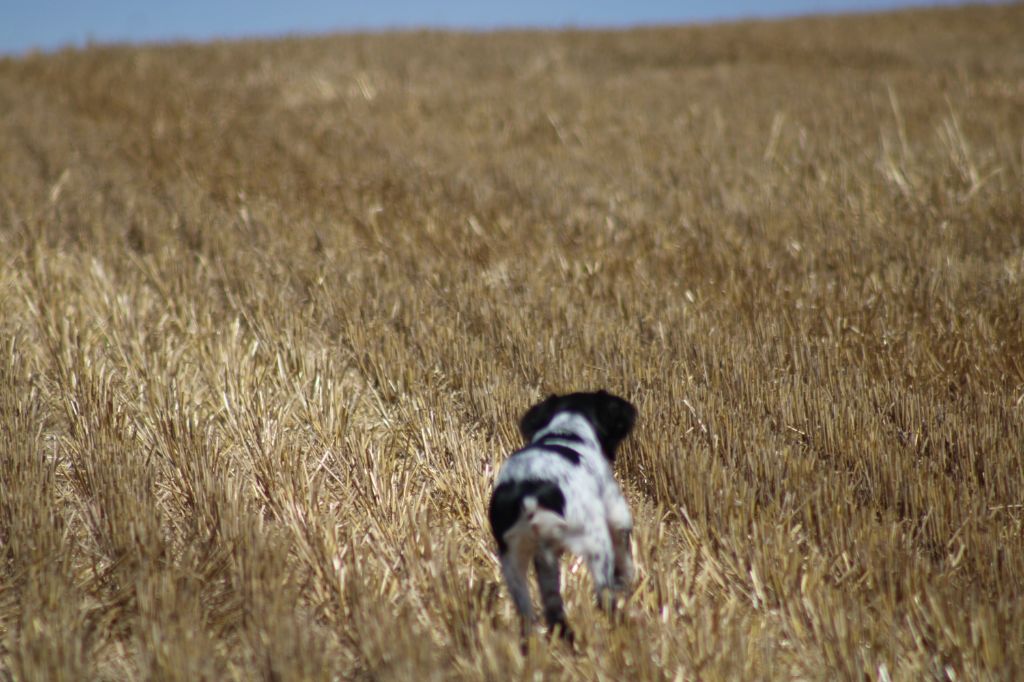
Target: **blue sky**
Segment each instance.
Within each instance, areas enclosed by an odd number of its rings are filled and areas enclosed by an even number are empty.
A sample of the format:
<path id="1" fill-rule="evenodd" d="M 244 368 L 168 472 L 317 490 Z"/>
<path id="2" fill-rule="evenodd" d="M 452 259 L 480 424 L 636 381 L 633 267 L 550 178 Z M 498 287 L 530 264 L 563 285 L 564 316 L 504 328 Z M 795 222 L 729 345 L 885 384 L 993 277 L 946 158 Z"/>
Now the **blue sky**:
<path id="1" fill-rule="evenodd" d="M 428 2 L 409 0 L 365 0 L 361 1 L 293 0 L 287 2 L 228 0 L 0 0 L 0 53 L 19 54 L 31 49 L 51 49 L 90 42 L 142 42 L 262 36 L 301 33 L 429 27 L 484 29 L 507 27 L 626 26 L 641 24 L 702 22 L 743 18 L 877 10 L 917 5 L 958 4 L 947 0 L 731 0 L 692 2 L 657 0 L 525 0 L 498 2 L 451 0 Z"/>

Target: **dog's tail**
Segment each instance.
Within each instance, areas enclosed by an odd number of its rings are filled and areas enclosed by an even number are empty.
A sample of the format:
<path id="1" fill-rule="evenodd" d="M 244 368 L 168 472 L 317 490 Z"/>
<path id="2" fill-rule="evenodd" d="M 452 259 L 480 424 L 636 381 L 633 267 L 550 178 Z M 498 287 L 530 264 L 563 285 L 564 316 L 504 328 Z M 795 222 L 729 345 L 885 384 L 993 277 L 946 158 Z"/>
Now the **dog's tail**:
<path id="1" fill-rule="evenodd" d="M 490 503 L 489 514 L 492 530 L 499 547 L 499 553 L 505 553 L 511 534 L 529 530 L 535 538 L 544 541 L 558 540 L 564 532 L 566 524 L 564 517 L 565 507 L 565 498 L 559 486 L 554 482 L 529 479 L 502 482 L 495 489 Z"/>
<path id="2" fill-rule="evenodd" d="M 522 508 L 524 517 L 529 524 L 536 538 L 542 541 L 560 541 L 566 532 L 567 524 L 562 512 L 551 510 L 540 505 L 539 499 L 534 496 L 528 496 L 523 498 Z"/>

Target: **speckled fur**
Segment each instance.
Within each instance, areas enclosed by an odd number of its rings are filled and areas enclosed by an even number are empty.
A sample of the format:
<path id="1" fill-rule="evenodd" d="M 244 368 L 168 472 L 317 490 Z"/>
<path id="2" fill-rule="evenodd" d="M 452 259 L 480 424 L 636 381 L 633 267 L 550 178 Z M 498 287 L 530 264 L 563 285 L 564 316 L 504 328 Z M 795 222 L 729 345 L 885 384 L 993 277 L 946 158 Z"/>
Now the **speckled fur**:
<path id="1" fill-rule="evenodd" d="M 612 603 L 612 592 L 624 590 L 632 582 L 634 571 L 631 552 L 632 515 L 612 472 L 617 445 L 631 431 L 636 411 L 629 402 L 602 391 L 550 397 L 529 410 L 519 425 L 528 444 L 505 461 L 498 474 L 489 512 L 493 531 L 498 543 L 503 575 L 523 625 L 523 632 L 528 632 L 534 620 L 527 577 L 531 560 L 535 567 L 547 626 L 571 641 L 572 633 L 566 620 L 560 589 L 560 558 L 565 551 L 586 560 L 600 605 L 606 607 Z"/>

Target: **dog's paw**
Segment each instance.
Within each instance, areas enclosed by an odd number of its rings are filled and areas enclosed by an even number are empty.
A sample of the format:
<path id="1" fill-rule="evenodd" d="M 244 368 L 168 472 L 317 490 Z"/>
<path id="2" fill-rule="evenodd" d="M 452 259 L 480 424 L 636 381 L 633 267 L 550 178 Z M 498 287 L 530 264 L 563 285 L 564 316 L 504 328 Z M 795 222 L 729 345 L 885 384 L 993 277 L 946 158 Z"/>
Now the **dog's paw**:
<path id="1" fill-rule="evenodd" d="M 633 581 L 630 579 L 623 579 L 617 577 L 611 586 L 614 593 L 621 595 L 627 595 L 631 593 L 633 588 Z"/>
<path id="2" fill-rule="evenodd" d="M 622 593 L 628 593 L 632 591 L 635 578 L 635 569 L 632 560 L 625 565 L 616 568 L 613 576 L 612 589 L 617 592 Z"/>
<path id="3" fill-rule="evenodd" d="M 571 648 L 574 646 L 575 636 L 573 631 L 565 620 L 563 619 L 550 626 L 548 633 L 549 638 L 557 638 L 566 644 Z"/>

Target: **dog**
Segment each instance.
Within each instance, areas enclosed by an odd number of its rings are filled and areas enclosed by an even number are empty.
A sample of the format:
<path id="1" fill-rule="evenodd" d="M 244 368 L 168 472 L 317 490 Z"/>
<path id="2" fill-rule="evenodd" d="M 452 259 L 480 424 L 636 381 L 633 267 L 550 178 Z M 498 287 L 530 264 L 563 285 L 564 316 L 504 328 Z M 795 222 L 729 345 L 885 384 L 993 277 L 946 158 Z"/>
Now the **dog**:
<path id="1" fill-rule="evenodd" d="M 528 635 L 534 621 L 527 575 L 531 561 L 535 568 L 549 634 L 557 632 L 572 645 L 574 633 L 566 620 L 560 586 L 560 558 L 566 552 L 584 559 L 592 577 L 599 606 L 608 612 L 614 604 L 614 593 L 625 590 L 632 582 L 634 574 L 631 545 L 632 515 L 612 472 L 618 444 L 630 433 L 636 418 L 636 410 L 631 402 L 603 391 L 551 396 L 530 408 L 520 420 L 520 431 L 527 444 L 501 464 L 489 506 L 489 521 L 496 542 L 502 573 L 520 619 L 524 639 Z"/>

